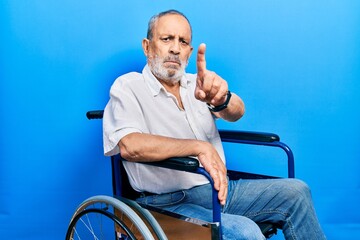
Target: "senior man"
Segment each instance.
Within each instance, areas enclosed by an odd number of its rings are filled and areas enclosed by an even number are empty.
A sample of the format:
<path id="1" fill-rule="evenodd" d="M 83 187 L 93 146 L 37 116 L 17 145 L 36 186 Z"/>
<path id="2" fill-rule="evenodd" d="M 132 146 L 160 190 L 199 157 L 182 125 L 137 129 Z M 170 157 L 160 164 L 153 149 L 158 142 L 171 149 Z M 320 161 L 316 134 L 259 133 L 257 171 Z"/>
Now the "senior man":
<path id="1" fill-rule="evenodd" d="M 169 10 L 153 16 L 149 22 L 147 37 L 141 43 L 148 62 L 141 73 L 132 72 L 118 77 L 110 89 L 110 99 L 105 109 L 103 122 L 104 138 L 104 151 L 107 156 L 119 153 L 125 159 L 124 166 L 134 189 L 140 192 L 151 193 L 155 195 L 141 197 L 138 201 L 191 217 L 211 221 L 211 187 L 207 179 L 200 175 L 145 165 L 136 162 L 159 161 L 172 157 L 194 156 L 213 178 L 220 202 L 223 206 L 222 215 L 223 239 L 265 239 L 255 222 L 272 222 L 281 227 L 286 239 L 325 239 L 316 215 L 308 186 L 300 180 L 292 179 L 262 180 L 246 180 L 228 181 L 226 173 L 225 158 L 219 134 L 215 124 L 216 119 L 221 118 L 228 121 L 236 121 L 242 117 L 245 111 L 244 103 L 238 95 L 229 91 L 227 82 L 214 72 L 207 69 L 205 56 L 206 45 L 201 43 L 197 50 L 197 74 L 190 74 L 185 72 L 189 57 L 193 51 L 192 43 L 192 29 L 188 19 L 182 13 L 175 10 Z"/>

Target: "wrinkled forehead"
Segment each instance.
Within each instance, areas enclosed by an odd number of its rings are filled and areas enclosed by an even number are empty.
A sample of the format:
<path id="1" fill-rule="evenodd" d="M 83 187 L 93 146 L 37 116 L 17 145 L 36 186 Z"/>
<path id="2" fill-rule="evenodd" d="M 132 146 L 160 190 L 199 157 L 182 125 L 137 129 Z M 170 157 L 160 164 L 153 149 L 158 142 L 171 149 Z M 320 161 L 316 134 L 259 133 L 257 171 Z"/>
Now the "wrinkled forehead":
<path id="1" fill-rule="evenodd" d="M 153 33 L 155 37 L 157 34 L 158 36 L 165 35 L 178 36 L 191 40 L 191 28 L 189 23 L 186 18 L 180 15 L 176 14 L 170 14 L 162 16 L 161 16 L 154 25 Z"/>

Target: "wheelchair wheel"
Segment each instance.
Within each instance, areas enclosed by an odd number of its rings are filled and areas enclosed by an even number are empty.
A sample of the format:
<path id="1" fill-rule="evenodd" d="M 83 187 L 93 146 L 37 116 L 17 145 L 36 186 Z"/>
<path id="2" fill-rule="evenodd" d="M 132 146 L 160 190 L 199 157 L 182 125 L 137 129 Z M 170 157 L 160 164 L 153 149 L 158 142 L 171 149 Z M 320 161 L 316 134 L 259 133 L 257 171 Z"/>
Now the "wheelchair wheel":
<path id="1" fill-rule="evenodd" d="M 74 213 L 69 225 L 66 236 L 66 240 L 85 239 L 91 239 L 102 240 L 107 239 L 126 240 L 135 239 L 154 240 L 154 237 L 144 222 L 129 206 L 115 198 L 107 196 L 95 196 L 86 200 L 82 203 L 80 205 Z"/>
<path id="2" fill-rule="evenodd" d="M 121 197 L 116 197 L 122 202 L 123 202 L 132 208 L 141 218 L 148 227 L 153 234 L 158 240 L 168 240 L 168 239 L 162 228 L 159 224 L 159 223 L 156 219 L 150 212 L 150 211 L 146 209 L 139 205 L 136 201 Z"/>

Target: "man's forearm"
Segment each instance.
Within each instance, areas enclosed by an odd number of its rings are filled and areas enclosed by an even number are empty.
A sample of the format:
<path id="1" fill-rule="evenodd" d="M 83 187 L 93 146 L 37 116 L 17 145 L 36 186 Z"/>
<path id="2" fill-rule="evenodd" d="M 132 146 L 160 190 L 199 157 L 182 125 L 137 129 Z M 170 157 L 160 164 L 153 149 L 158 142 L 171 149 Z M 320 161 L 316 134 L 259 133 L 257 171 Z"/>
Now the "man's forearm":
<path id="1" fill-rule="evenodd" d="M 171 157 L 175 157 L 196 156 L 199 154 L 200 144 L 207 144 L 201 141 L 189 139 L 178 139 L 149 134 L 137 133 L 133 133 L 124 137 L 118 144 L 120 149 L 121 156 L 125 159 L 129 161 L 139 162 L 150 161 L 160 161 Z"/>

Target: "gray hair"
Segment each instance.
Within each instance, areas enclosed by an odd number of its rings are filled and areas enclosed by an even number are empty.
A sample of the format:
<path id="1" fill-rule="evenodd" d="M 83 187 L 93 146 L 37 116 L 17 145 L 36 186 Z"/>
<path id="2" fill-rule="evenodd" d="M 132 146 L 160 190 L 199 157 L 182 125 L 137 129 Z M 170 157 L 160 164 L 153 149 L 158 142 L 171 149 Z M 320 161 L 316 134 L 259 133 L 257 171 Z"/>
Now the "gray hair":
<path id="1" fill-rule="evenodd" d="M 173 14 L 175 15 L 179 15 L 185 18 L 187 21 L 190 27 L 191 35 L 191 39 L 192 37 L 192 28 L 190 23 L 188 19 L 184 14 L 179 11 L 172 9 L 170 10 L 164 11 L 157 14 L 151 17 L 148 24 L 147 37 L 147 39 L 152 40 L 153 36 L 153 29 L 155 24 L 159 19 L 161 17 L 167 15 Z"/>

